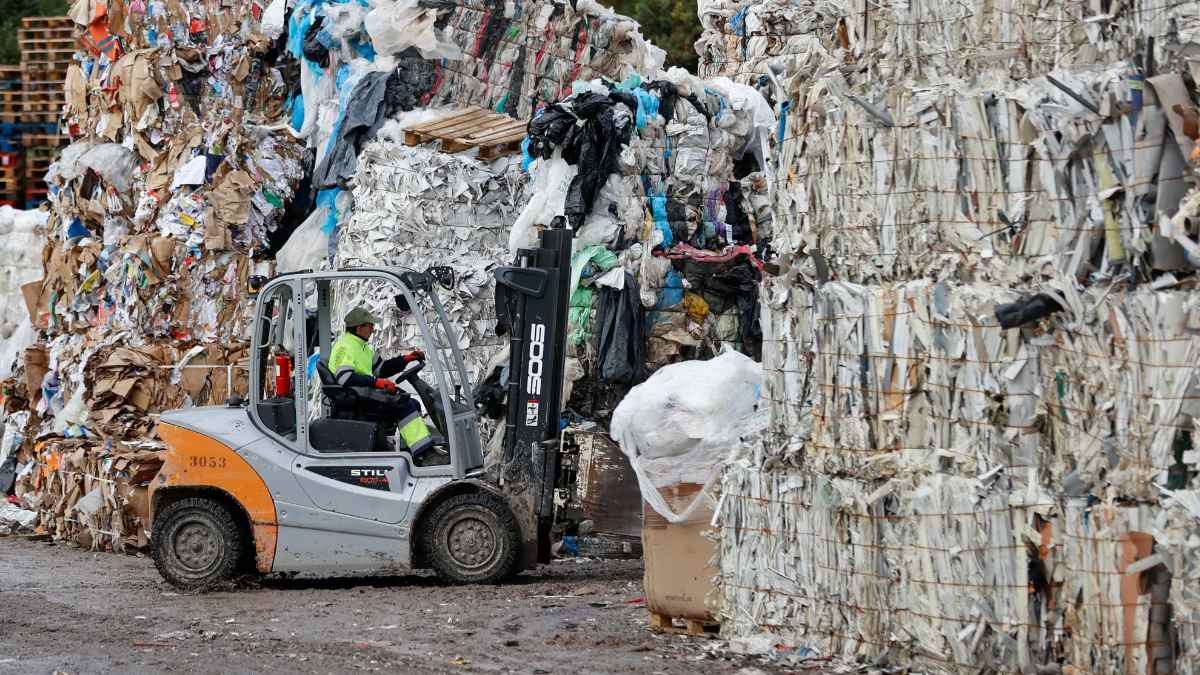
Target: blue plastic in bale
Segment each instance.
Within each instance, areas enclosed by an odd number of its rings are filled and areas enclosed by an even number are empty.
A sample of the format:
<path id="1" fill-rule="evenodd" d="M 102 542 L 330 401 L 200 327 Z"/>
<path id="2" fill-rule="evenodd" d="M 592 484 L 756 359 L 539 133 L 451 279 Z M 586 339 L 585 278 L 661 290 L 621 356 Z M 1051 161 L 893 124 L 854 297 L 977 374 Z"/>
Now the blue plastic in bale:
<path id="1" fill-rule="evenodd" d="M 656 305 L 656 309 L 665 309 L 676 306 L 683 301 L 685 291 L 682 277 L 674 270 L 670 270 L 665 277 L 665 283 L 659 294 L 658 301 Z"/>
<path id="2" fill-rule="evenodd" d="M 321 226 L 322 231 L 332 238 L 338 219 L 336 200 L 341 191 L 341 188 L 330 188 L 319 191 L 315 202 L 317 208 L 326 208 L 328 214 L 326 220 Z"/>
<path id="3" fill-rule="evenodd" d="M 670 247 L 673 243 L 673 235 L 669 223 L 667 209 L 667 198 L 665 194 L 650 194 L 651 209 L 656 229 L 663 233 L 663 241 L 661 245 L 665 247 Z"/>
<path id="4" fill-rule="evenodd" d="M 636 115 L 636 127 L 640 130 L 646 126 L 648 120 L 657 116 L 660 104 L 660 100 L 658 96 L 641 89 L 637 89 L 632 92 L 636 97 L 638 101 L 638 109 Z"/>
<path id="5" fill-rule="evenodd" d="M 302 94 L 298 92 L 292 100 L 291 125 L 294 130 L 299 131 L 303 128 L 305 117 L 304 98 Z"/>
<path id="6" fill-rule="evenodd" d="M 66 235 L 68 240 L 83 237 L 90 237 L 91 235 L 90 231 L 84 226 L 79 218 L 75 218 L 69 223 Z"/>

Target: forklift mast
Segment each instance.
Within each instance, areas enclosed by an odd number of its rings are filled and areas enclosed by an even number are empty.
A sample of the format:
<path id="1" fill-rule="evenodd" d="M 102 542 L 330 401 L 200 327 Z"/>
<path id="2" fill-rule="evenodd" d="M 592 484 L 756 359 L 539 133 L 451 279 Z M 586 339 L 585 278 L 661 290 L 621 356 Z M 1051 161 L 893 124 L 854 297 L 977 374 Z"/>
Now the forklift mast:
<path id="1" fill-rule="evenodd" d="M 559 216 L 550 228 L 540 231 L 538 249 L 519 249 L 514 265 L 496 269 L 497 334 L 509 334 L 510 350 L 507 384 L 507 401 L 502 460 L 494 469 L 493 479 L 510 497 L 518 518 L 527 517 L 536 528 L 539 562 L 548 562 L 550 554 L 550 536 L 554 521 L 554 491 L 560 467 L 561 453 L 559 438 L 566 353 L 566 340 L 573 233 Z"/>

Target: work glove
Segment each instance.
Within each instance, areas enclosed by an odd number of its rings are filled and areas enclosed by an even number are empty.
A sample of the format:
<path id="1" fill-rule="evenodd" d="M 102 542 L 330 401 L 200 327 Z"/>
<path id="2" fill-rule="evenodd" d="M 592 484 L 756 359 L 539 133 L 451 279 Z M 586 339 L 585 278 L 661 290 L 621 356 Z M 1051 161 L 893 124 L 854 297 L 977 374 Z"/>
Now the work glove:
<path id="1" fill-rule="evenodd" d="M 397 385 L 391 380 L 383 378 L 378 378 L 375 382 L 375 387 L 376 389 L 385 391 L 389 393 L 396 393 L 398 389 Z"/>
<path id="2" fill-rule="evenodd" d="M 404 364 L 410 364 L 415 361 L 419 361 L 423 362 L 426 360 L 426 356 L 424 352 L 420 350 L 415 350 L 403 356 Z"/>

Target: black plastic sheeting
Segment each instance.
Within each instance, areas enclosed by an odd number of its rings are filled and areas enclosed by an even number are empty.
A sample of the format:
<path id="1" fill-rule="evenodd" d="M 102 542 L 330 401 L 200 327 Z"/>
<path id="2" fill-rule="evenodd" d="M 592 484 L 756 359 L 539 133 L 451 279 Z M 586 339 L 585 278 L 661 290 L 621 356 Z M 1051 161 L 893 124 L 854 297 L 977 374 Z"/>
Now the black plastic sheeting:
<path id="1" fill-rule="evenodd" d="M 687 260 L 676 261 L 675 267 L 686 280 L 692 290 L 703 298 L 713 313 L 721 314 L 736 308 L 739 320 L 738 331 L 743 353 L 756 360 L 761 360 L 763 336 L 760 323 L 759 284 L 762 275 L 748 260 L 739 259 L 732 262 L 719 264 L 699 262 Z"/>
<path id="2" fill-rule="evenodd" d="M 15 483 L 16 471 L 16 459 L 15 454 L 8 456 L 0 466 L 0 498 L 9 493 Z"/>
<path id="3" fill-rule="evenodd" d="M 595 334 L 598 341 L 597 352 L 598 357 L 597 372 L 602 382 L 633 385 L 642 382 L 647 376 L 645 364 L 646 358 L 646 339 L 644 310 L 640 302 L 639 287 L 635 278 L 626 272 L 624 286 L 621 290 L 604 287 L 599 290 Z"/>
<path id="4" fill-rule="evenodd" d="M 357 172 L 357 158 L 363 147 L 372 140 L 386 121 L 397 113 L 417 108 L 423 95 L 432 88 L 436 80 L 435 69 L 432 63 L 422 58 L 416 50 L 409 49 L 400 55 L 395 69 L 389 73 L 374 72 L 366 74 L 352 91 L 338 131 L 338 136 L 334 146 L 314 173 L 313 183 L 318 190 L 345 185 Z"/>
<path id="5" fill-rule="evenodd" d="M 565 206 L 565 213 L 572 228 L 577 229 L 582 226 L 586 215 L 591 212 L 596 197 L 610 175 L 618 171 L 617 159 L 622 149 L 630 141 L 634 128 L 632 111 L 637 109 L 636 100 L 630 95 L 617 92 L 609 95 L 586 92 L 571 99 L 569 106 L 558 104 L 551 105 L 529 123 L 529 154 L 549 159 L 556 148 L 561 148 L 563 160 L 580 168 L 569 189 Z"/>
<path id="6" fill-rule="evenodd" d="M 730 227 L 734 240 L 740 243 L 748 243 L 754 240 L 753 232 L 750 221 L 743 204 L 742 184 L 737 181 L 730 181 L 726 188 L 724 199 L 726 206 L 726 224 Z M 746 153 L 745 157 L 753 158 L 752 153 Z"/>
<path id="7" fill-rule="evenodd" d="M 306 149 L 303 161 L 304 170 L 302 179 L 296 188 L 295 197 L 287 203 L 282 220 L 279 225 L 274 231 L 268 232 L 268 248 L 260 253 L 264 257 L 273 258 L 295 231 L 311 213 L 314 207 L 312 184 L 315 159 L 315 149 Z"/>
<path id="8" fill-rule="evenodd" d="M 330 63 L 330 59 L 329 50 L 319 41 L 318 36 L 324 24 L 325 16 L 320 16 L 311 25 L 305 34 L 303 42 L 303 53 L 305 58 L 318 64 L 323 68 L 327 68 Z"/>
<path id="9" fill-rule="evenodd" d="M 1015 302 L 998 304 L 994 308 L 995 315 L 1001 327 L 1006 329 L 1020 326 L 1031 323 L 1057 312 L 1062 311 L 1063 308 L 1060 303 L 1048 294 L 1040 293 L 1035 295 L 1023 298 Z"/>

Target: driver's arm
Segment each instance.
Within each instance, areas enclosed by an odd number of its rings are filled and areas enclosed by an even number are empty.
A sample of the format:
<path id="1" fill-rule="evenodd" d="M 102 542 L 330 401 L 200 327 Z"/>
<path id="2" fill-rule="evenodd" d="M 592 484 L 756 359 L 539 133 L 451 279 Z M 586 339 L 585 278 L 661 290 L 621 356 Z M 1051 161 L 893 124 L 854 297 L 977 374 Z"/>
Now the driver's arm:
<path id="1" fill-rule="evenodd" d="M 376 375 L 381 378 L 390 378 L 404 371 L 407 366 L 414 361 L 424 361 L 424 353 L 418 350 L 407 354 L 378 362 L 375 368 Z"/>
<path id="2" fill-rule="evenodd" d="M 376 378 L 372 376 L 356 372 L 352 366 L 346 365 L 341 367 L 335 372 L 334 377 L 337 383 L 342 386 L 357 387 L 365 387 L 372 388 L 376 386 Z"/>

